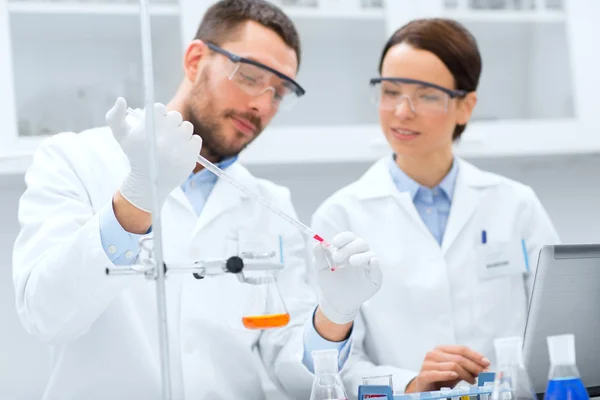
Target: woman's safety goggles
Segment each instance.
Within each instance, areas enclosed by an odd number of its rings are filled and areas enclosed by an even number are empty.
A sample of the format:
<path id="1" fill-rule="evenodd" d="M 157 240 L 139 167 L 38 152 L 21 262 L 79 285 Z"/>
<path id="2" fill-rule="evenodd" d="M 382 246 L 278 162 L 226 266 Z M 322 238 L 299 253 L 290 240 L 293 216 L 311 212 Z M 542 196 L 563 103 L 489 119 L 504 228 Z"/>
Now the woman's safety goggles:
<path id="1" fill-rule="evenodd" d="M 372 92 L 372 98 L 381 110 L 395 111 L 399 109 L 406 100 L 413 113 L 425 116 L 439 116 L 447 113 L 450 99 L 466 97 L 467 92 L 462 90 L 453 90 L 438 85 L 423 81 L 405 78 L 382 77 L 370 79 L 370 83 Z"/>

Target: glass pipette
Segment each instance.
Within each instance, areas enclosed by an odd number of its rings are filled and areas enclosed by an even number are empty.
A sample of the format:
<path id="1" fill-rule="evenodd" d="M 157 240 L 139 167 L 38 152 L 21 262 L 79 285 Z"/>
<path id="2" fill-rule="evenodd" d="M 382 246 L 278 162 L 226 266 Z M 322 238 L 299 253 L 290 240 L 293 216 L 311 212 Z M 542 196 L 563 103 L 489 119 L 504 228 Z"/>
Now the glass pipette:
<path id="1" fill-rule="evenodd" d="M 197 158 L 197 162 L 215 175 L 224 180 L 261 204 L 266 208 L 297 228 L 302 232 L 307 235 L 329 247 L 329 244 L 319 235 L 307 226 L 301 222 L 286 213 L 282 210 L 271 203 L 263 197 L 256 194 L 246 187 L 208 160 L 199 154 Z M 136 111 L 131 108 L 127 108 L 127 113 L 139 120 L 141 118 Z"/>

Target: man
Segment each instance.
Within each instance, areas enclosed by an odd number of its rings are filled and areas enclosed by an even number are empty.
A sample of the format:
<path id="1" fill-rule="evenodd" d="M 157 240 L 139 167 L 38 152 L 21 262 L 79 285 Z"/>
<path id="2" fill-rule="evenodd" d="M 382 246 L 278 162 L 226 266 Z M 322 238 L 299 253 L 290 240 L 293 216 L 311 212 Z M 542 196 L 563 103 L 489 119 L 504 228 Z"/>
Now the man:
<path id="1" fill-rule="evenodd" d="M 328 268 L 323 247 L 315 245 L 316 275 L 320 295 L 317 301 L 305 281 L 308 258 L 304 238 L 297 230 L 195 163 L 198 152 L 227 170 L 231 176 L 294 216 L 288 189 L 254 177 L 236 161 L 237 155 L 263 130 L 281 106 L 304 92 L 294 80 L 299 65 L 300 43 L 292 22 L 277 8 L 262 0 L 223 0 L 209 8 L 183 59 L 185 77 L 167 108 L 159 104 L 154 107 L 157 149 L 159 200 L 163 225 L 162 237 L 165 260 L 187 263 L 205 259 L 224 259 L 243 251 L 269 252 L 281 248 L 285 267 L 277 280 L 291 319 L 286 328 L 262 331 L 244 329 L 240 323 L 254 287 L 240 284 L 234 274 L 198 280 L 190 274 L 171 274 L 166 281 L 172 389 L 174 399 L 264 399 L 253 350 L 257 349 L 273 380 L 293 398 L 307 398 L 312 380 L 311 349 L 338 348 L 342 365 L 348 352 L 351 326 L 361 304 L 378 290 L 382 280 L 377 261 L 366 243 L 348 231 L 333 237 L 334 261 L 342 267 L 334 272 Z M 105 269 L 134 264 L 140 253 L 138 240 L 151 232 L 151 183 L 148 172 L 145 121 L 132 125 L 125 121 L 127 102 L 120 98 L 106 116 L 109 127 L 82 132 L 58 134 L 41 145 L 26 176 L 27 188 L 20 202 L 19 217 L 22 228 L 14 247 L 14 278 L 18 313 L 27 330 L 53 346 L 53 371 L 43 399 L 158 399 L 161 395 L 155 284 L 138 276 L 106 276 Z"/>

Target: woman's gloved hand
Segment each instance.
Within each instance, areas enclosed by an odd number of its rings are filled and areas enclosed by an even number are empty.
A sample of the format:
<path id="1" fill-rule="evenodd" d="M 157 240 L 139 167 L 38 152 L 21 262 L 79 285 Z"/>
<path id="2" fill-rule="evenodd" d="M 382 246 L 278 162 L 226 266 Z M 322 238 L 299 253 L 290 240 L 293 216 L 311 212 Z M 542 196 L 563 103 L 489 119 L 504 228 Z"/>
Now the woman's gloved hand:
<path id="1" fill-rule="evenodd" d="M 371 250 L 367 242 L 351 232 L 343 232 L 334 237 L 331 244 L 333 248 L 329 258 L 334 263 L 336 268 L 332 270 L 327 254 L 330 250 L 320 243 L 316 243 L 313 249 L 315 257 L 316 272 L 320 295 L 319 305 L 324 315 L 332 322 L 339 324 L 346 324 L 354 320 L 362 304 L 373 296 L 380 288 L 382 284 L 382 274 L 377 257 Z"/>

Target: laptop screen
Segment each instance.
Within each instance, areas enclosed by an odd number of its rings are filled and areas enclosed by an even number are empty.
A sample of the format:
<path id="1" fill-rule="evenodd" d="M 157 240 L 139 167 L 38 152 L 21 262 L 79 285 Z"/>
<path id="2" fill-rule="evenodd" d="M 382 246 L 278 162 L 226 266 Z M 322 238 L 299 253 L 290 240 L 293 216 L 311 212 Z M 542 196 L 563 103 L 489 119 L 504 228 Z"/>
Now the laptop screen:
<path id="1" fill-rule="evenodd" d="M 586 245 L 564 245 L 546 246 L 540 251 L 528 314 L 524 338 L 524 354 L 526 367 L 535 390 L 543 396 L 547 386 L 550 367 L 547 340 L 548 336 L 570 334 L 575 335 L 576 362 L 582 381 L 592 396 L 600 396 L 600 245 L 584 244 Z"/>

